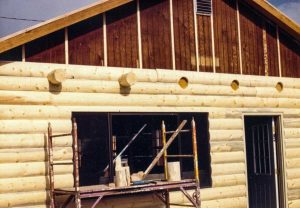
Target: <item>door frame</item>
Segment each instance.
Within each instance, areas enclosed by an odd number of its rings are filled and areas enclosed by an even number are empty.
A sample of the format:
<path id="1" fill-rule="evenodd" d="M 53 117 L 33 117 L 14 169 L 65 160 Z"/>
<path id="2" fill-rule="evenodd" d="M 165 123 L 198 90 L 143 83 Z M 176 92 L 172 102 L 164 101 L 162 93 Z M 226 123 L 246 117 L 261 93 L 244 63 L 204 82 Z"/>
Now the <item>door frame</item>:
<path id="1" fill-rule="evenodd" d="M 284 114 L 282 113 L 278 113 L 262 112 L 258 113 L 248 112 L 242 112 L 243 128 L 244 152 L 245 166 L 246 186 L 247 208 L 249 208 L 249 203 L 248 182 L 247 160 L 246 143 L 245 121 L 245 117 L 252 117 L 250 116 L 257 117 L 262 116 L 277 117 L 278 119 L 278 135 L 279 137 L 278 142 L 275 149 L 274 148 L 274 152 L 277 156 L 273 159 L 276 164 L 278 170 L 279 167 L 282 173 L 279 177 L 277 171 L 275 177 L 276 193 L 277 207 L 279 208 L 283 208 L 279 206 L 284 204 L 284 208 L 288 208 L 287 191 L 287 185 L 286 180 L 287 182 L 286 170 L 285 155 L 285 151 L 284 140 L 285 140 L 283 132 L 284 128 L 283 121 Z M 279 183 L 282 184 L 282 187 L 279 187 Z M 279 156 L 277 153 L 278 152 L 282 153 Z M 279 163 L 280 160 L 280 165 Z"/>

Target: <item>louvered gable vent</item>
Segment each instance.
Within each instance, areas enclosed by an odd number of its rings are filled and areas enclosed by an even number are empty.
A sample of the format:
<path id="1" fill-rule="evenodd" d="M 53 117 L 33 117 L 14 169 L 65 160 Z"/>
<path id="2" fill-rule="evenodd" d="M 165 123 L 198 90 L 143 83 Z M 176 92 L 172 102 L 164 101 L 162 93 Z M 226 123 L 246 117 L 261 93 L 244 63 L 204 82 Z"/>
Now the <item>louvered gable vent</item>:
<path id="1" fill-rule="evenodd" d="M 197 8 L 196 9 L 196 13 L 200 15 L 211 15 L 212 7 L 212 0 L 196 0 L 196 4 Z"/>

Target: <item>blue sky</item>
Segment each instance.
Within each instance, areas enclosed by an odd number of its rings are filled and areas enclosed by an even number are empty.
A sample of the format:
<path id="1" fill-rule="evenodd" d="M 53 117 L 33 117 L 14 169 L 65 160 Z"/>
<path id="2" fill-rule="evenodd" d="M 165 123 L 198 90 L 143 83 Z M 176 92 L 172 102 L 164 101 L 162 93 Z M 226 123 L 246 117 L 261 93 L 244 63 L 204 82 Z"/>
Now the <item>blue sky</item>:
<path id="1" fill-rule="evenodd" d="M 97 1 L 99 0 L 25 0 L 0 0 L 0 37 L 16 32 L 43 21 L 57 16 Z M 300 0 L 270 0 L 270 2 L 289 16 L 297 22 L 300 23 Z M 29 20 L 21 20 L 11 19 L 9 18 L 26 19 L 31 19 Z"/>

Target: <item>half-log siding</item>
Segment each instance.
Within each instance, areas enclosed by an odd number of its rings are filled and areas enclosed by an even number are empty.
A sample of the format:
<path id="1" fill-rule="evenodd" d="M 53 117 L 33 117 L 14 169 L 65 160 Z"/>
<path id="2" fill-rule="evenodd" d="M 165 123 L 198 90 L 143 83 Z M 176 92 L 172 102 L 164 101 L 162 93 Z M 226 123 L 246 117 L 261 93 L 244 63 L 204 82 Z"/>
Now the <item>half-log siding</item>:
<path id="1" fill-rule="evenodd" d="M 244 77 L 240 75 L 220 75 L 195 72 L 179 72 L 160 70 L 136 70 L 136 74 L 139 81 L 131 87 L 131 93 L 126 96 L 119 94 L 119 87 L 118 80 L 121 74 L 132 69 L 95 67 L 72 65 L 51 65 L 27 63 L 2 63 L 0 69 L 0 97 L 1 101 L 0 114 L 0 207 L 31 207 L 37 205 L 44 208 L 47 198 L 46 187 L 48 187 L 47 170 L 47 154 L 45 149 L 46 141 L 44 134 L 47 129 L 47 123 L 51 121 L 55 133 L 69 132 L 71 128 L 71 112 L 209 112 L 209 130 L 211 154 L 212 187 L 201 190 L 202 207 L 210 208 L 219 207 L 247 207 L 246 171 L 242 112 L 283 114 L 284 149 L 284 153 L 288 191 L 289 207 L 293 208 L 298 207 L 299 199 L 298 195 L 300 176 L 299 172 L 300 122 L 300 108 L 299 95 L 300 85 L 298 80 L 285 78 Z M 154 197 L 147 196 L 140 198 L 118 198 L 104 202 L 105 207 L 152 207 L 159 207 L 163 205 Z M 70 160 L 72 156 L 71 151 L 71 137 L 67 137 L 54 140 L 55 160 Z M 61 88 L 50 88 L 46 77 L 49 72 L 57 68 L 66 69 L 68 79 L 63 83 Z M 71 166 L 59 167 L 55 170 L 57 186 L 62 187 L 72 186 Z M 185 89 L 180 88 L 176 81 L 183 75 L 189 79 L 191 84 Z M 179 203 L 187 203 L 179 193 L 172 193 L 172 202 Z M 240 88 L 236 91 L 231 89 L 230 84 L 233 79 L 240 80 Z M 284 91 L 278 92 L 274 87 L 279 80 L 285 87 Z"/>

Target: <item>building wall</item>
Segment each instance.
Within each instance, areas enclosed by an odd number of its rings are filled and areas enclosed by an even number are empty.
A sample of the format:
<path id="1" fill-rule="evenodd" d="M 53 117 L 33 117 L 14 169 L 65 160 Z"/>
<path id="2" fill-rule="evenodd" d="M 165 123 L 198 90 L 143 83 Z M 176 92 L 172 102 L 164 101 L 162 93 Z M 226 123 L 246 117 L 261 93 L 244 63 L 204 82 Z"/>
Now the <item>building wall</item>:
<path id="1" fill-rule="evenodd" d="M 289 208 L 299 207 L 300 199 L 300 130 L 300 84 L 298 79 L 269 77 L 248 76 L 162 70 L 135 70 L 138 82 L 132 86 L 129 95 L 120 94 L 118 79 L 124 73 L 133 69 L 70 65 L 62 65 L 38 63 L 7 62 L 0 65 L 0 176 L 0 207 L 45 207 L 47 196 L 46 190 L 49 186 L 47 176 L 47 158 L 45 134 L 47 130 L 48 122 L 52 123 L 54 133 L 65 133 L 71 131 L 71 112 L 208 112 L 211 153 L 212 188 L 201 189 L 202 207 L 210 208 L 221 207 L 247 207 L 246 170 L 243 125 L 243 113 L 282 114 L 283 122 L 284 164 L 286 168 L 285 173 Z M 146 207 L 161 206 L 159 200 L 152 196 L 147 196 L 139 198 L 119 198 L 109 201 L 104 201 L 104 207 Z M 54 141 L 54 160 L 67 161 L 72 160 L 71 137 L 64 137 Z M 55 169 L 56 187 L 69 187 L 73 186 L 72 171 L 72 166 L 60 166 Z M 53 69 L 64 69 L 67 73 L 67 78 L 60 87 L 50 86 L 46 77 Z M 187 203 L 183 196 L 178 193 L 172 193 L 171 200 L 177 203 Z M 177 82 L 182 76 L 186 77 L 190 84 L 186 89 L 182 89 Z M 240 84 L 239 89 L 235 91 L 230 87 L 232 80 L 238 80 Z M 285 89 L 279 93 L 274 87 L 280 81 Z"/>
<path id="2" fill-rule="evenodd" d="M 300 43 L 262 15 L 242 1 L 230 0 L 213 0 L 212 16 L 194 14 L 194 0 L 156 0 L 152 1 L 138 0 L 127 4 L 69 27 L 67 36 L 62 30 L 25 44 L 24 56 L 26 61 L 33 62 L 60 63 L 68 63 L 86 65 L 109 66 L 160 69 L 173 69 L 180 70 L 267 76 L 299 77 L 300 58 Z M 22 46 L 0 55 L 0 59 L 9 60 L 19 60 L 22 55 Z"/>

